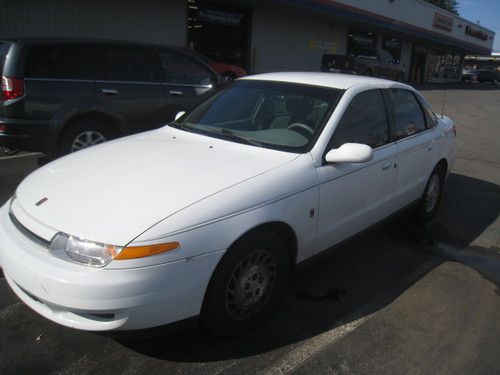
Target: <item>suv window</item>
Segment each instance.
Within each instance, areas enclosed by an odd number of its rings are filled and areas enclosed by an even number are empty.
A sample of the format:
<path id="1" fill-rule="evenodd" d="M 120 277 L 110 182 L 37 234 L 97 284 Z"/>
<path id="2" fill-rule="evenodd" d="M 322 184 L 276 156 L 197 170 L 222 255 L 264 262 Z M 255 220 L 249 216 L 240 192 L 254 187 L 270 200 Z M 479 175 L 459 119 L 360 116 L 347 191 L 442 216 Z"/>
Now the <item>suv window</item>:
<path id="1" fill-rule="evenodd" d="M 366 144 L 374 148 L 379 147 L 389 142 L 390 138 L 389 133 L 389 127 L 383 98 L 380 90 L 369 90 L 359 94 L 352 99 L 337 127 L 333 136 L 333 148 L 337 148 L 346 143 L 357 143 Z"/>
<path id="2" fill-rule="evenodd" d="M 394 122 L 396 139 L 401 139 L 413 135 L 426 129 L 424 114 L 414 94 L 410 91 L 403 89 L 391 89 L 389 92 L 393 104 Z"/>
<path id="3" fill-rule="evenodd" d="M 158 82 L 158 77 L 157 71 L 158 67 L 157 60 L 154 49 L 150 47 L 122 46 L 113 46 L 109 47 L 105 47 L 107 54 L 106 80 L 117 81 L 146 82 Z"/>
<path id="4" fill-rule="evenodd" d="M 91 46 L 59 45 L 45 45 L 43 46 L 34 46 L 29 49 L 26 62 L 24 76 L 30 78 L 74 79 L 94 79 L 97 73 L 97 67 L 98 61 L 94 50 Z"/>
<path id="5" fill-rule="evenodd" d="M 160 59 L 165 75 L 165 79 L 167 83 L 172 83 L 194 85 L 200 85 L 207 86 L 212 84 L 212 75 L 210 71 L 189 57 L 182 54 L 164 50 L 160 51 Z"/>

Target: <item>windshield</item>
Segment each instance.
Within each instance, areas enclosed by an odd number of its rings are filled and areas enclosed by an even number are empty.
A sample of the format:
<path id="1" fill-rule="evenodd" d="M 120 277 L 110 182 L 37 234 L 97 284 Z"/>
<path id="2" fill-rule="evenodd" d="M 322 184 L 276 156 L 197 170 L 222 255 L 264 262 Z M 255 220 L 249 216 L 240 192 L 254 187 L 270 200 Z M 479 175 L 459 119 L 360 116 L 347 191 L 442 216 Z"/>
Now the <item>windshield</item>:
<path id="1" fill-rule="evenodd" d="M 211 97 L 197 107 L 191 112 L 172 124 L 183 129 L 236 142 L 252 144 L 256 146 L 273 148 L 286 151 L 299 152 L 305 152 L 310 148 L 321 131 L 339 98 L 342 91 L 335 89 L 288 83 L 264 81 L 243 80 L 236 82 L 229 87 Z"/>

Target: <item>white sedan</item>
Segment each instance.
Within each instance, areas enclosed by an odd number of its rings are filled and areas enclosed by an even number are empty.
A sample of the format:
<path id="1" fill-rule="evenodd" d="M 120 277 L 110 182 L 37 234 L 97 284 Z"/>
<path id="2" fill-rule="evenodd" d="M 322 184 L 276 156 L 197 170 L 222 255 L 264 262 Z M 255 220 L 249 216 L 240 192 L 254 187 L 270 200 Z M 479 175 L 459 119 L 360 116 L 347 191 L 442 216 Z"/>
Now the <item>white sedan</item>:
<path id="1" fill-rule="evenodd" d="M 216 93 L 187 114 L 180 113 L 175 121 L 160 129 L 117 140 L 69 155 L 40 168 L 26 178 L 0 212 L 0 264 L 11 288 L 28 306 L 48 319 L 73 328 L 96 331 L 115 330 L 136 330 L 198 319 L 207 328 L 220 335 L 240 335 L 259 323 L 275 306 L 295 265 L 353 236 L 398 211 L 411 205 L 418 220 L 429 220 L 438 207 L 445 180 L 455 158 L 455 129 L 449 117 L 436 116 L 424 98 L 410 86 L 386 80 L 337 74 L 311 73 L 274 73 L 247 77 Z"/>

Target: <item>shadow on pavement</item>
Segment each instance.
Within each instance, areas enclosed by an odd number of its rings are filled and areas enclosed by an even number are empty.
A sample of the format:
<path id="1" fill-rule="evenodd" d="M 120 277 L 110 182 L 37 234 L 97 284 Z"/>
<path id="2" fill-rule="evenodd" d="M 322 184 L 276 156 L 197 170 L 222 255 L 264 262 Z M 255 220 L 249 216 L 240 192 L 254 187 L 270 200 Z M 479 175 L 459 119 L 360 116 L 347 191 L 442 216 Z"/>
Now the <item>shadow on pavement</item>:
<path id="1" fill-rule="evenodd" d="M 265 323 L 246 337 L 230 340 L 217 338 L 199 329 L 156 338 L 137 341 L 127 340 L 117 340 L 123 345 L 137 352 L 155 358 L 181 362 L 209 362 L 253 356 L 286 347 L 374 313 L 386 306 L 449 257 L 432 250 L 433 246 L 444 241 L 458 241 L 463 246 L 468 245 L 488 227 L 497 217 L 499 212 L 500 187 L 484 181 L 451 173 L 448 181 L 443 205 L 436 221 L 424 227 L 415 225 L 407 215 L 400 215 L 352 240 L 310 263 L 292 281 L 287 295 L 280 307 Z"/>

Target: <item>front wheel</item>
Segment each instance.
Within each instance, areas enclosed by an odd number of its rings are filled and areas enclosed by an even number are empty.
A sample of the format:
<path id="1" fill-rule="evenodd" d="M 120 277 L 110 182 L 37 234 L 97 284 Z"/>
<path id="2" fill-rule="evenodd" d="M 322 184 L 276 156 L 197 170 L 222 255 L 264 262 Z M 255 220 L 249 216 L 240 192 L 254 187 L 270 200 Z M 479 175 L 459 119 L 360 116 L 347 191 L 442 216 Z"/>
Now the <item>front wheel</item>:
<path id="1" fill-rule="evenodd" d="M 60 155 L 65 155 L 71 153 L 99 144 L 109 141 L 113 138 L 113 132 L 105 125 L 97 121 L 95 121 L 88 119 L 90 120 L 79 120 L 67 125 L 68 129 L 62 136 L 60 143 L 59 151 Z"/>
<path id="2" fill-rule="evenodd" d="M 283 240 L 272 232 L 264 231 L 252 233 L 237 241 L 224 256 L 215 270 L 206 293 L 201 319 L 202 324 L 208 329 L 219 336 L 240 336 L 256 326 L 274 309 L 285 289 L 288 275 L 289 263 L 288 255 Z"/>
<path id="3" fill-rule="evenodd" d="M 434 216 L 440 204 L 444 182 L 444 176 L 445 172 L 442 166 L 437 166 L 432 173 L 428 181 L 422 196 L 419 201 L 416 210 L 416 219 L 420 222 L 424 223 L 430 221 Z"/>

